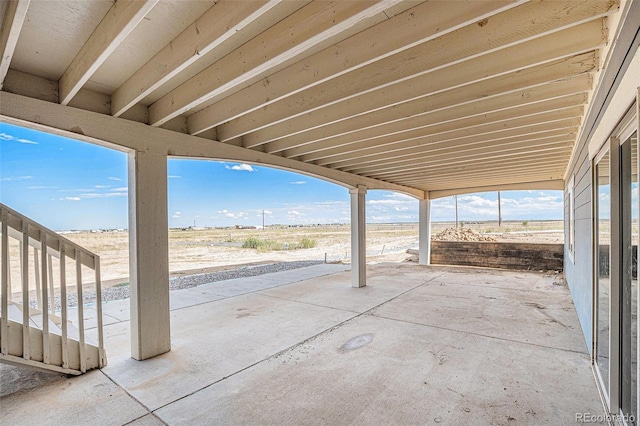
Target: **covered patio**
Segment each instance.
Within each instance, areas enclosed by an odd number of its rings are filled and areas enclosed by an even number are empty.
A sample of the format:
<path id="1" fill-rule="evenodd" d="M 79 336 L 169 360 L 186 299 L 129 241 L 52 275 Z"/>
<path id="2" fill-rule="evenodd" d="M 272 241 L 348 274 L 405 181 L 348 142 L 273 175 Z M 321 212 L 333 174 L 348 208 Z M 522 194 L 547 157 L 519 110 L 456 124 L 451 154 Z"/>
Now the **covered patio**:
<path id="1" fill-rule="evenodd" d="M 590 361 L 571 296 L 560 275 L 475 268 L 425 266 L 405 263 L 368 265 L 368 287 L 356 289 L 344 285 L 349 273 L 343 265 L 319 265 L 297 270 L 214 283 L 171 292 L 172 351 L 141 363 L 129 358 L 129 300 L 105 303 L 105 327 L 109 366 L 74 378 L 2 366 L 0 410 L 7 424 L 133 424 L 138 425 L 185 424 L 572 424 L 580 414 L 603 417 L 603 410 L 590 365 Z M 39 410 L 29 409 L 38 400 Z"/>

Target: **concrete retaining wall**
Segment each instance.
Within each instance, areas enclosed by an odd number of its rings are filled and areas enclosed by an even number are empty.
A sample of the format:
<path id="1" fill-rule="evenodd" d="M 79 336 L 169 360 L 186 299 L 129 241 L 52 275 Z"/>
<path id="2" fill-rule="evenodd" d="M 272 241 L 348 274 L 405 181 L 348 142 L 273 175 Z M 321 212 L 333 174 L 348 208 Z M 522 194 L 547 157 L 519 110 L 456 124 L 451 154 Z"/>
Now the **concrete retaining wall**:
<path id="1" fill-rule="evenodd" d="M 489 242 L 445 241 L 432 241 L 431 252 L 431 264 L 439 264 L 488 267 L 518 270 L 552 270 L 561 271 L 563 268 L 564 244 L 543 244 L 523 243 Z"/>

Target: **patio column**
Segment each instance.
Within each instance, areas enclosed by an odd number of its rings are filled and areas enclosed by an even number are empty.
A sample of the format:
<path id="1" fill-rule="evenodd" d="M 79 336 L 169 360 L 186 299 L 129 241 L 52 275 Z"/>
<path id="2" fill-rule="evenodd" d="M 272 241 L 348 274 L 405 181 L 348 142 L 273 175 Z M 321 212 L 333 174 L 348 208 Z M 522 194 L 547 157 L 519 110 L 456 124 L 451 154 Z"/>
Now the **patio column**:
<path id="1" fill-rule="evenodd" d="M 431 220 L 430 215 L 430 199 L 427 197 L 419 200 L 419 264 L 424 265 L 429 265 L 430 263 L 431 244 L 430 233 Z"/>
<path id="2" fill-rule="evenodd" d="M 354 189 L 350 189 L 351 207 L 351 263 L 352 287 L 358 288 L 366 286 L 366 224 L 365 205 L 367 188 L 360 185 Z"/>
<path id="3" fill-rule="evenodd" d="M 129 239 L 131 310 L 131 356 L 138 360 L 144 360 L 169 351 L 171 346 L 170 337 L 168 242 L 167 183 L 167 156 L 148 152 L 135 152 L 129 154 Z"/>

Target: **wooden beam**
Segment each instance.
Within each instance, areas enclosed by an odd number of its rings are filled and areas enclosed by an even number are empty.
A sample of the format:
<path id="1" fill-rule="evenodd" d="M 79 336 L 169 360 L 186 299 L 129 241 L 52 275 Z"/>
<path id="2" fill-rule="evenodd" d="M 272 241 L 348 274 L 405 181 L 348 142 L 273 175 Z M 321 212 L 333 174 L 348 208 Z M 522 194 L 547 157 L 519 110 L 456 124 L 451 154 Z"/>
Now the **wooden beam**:
<path id="1" fill-rule="evenodd" d="M 280 4 L 278 0 L 260 0 L 239 2 L 234 0 L 221 0 L 212 7 L 147 62 L 112 94 L 111 113 L 117 117 L 192 64 L 223 44 L 228 44 L 232 38 L 242 38 L 241 45 L 249 37 L 256 35 L 265 30 L 269 22 L 265 22 L 261 25 L 255 25 L 256 20 L 265 20 L 263 15 Z M 220 56 L 224 56 L 227 50 L 220 52 Z M 301 7 L 305 3 L 299 3 Z"/>
<path id="2" fill-rule="evenodd" d="M 299 159 L 306 162 L 319 160 L 315 164 L 327 164 L 337 161 L 356 159 L 380 153 L 388 154 L 392 152 L 396 153 L 408 148 L 423 147 L 430 150 L 432 144 L 442 145 L 450 141 L 459 141 L 466 146 L 465 141 L 473 144 L 472 140 L 494 140 L 498 137 L 529 134 L 540 131 L 539 125 L 544 125 L 543 130 L 563 128 L 567 126 L 566 120 L 571 120 L 571 126 L 579 126 L 584 108 L 580 106 L 550 111 L 532 115 L 520 116 L 495 122 L 488 120 L 486 124 L 460 128 L 444 125 L 440 128 L 455 130 L 429 132 L 425 135 L 417 135 L 413 137 L 406 137 L 400 140 L 384 141 L 378 140 L 374 142 L 369 141 L 325 151 L 320 154 L 304 156 Z M 434 130 L 441 126 L 434 126 Z M 460 145 L 456 143 L 454 147 Z"/>
<path id="3" fill-rule="evenodd" d="M 403 51 L 469 24 L 483 20 L 509 8 L 519 5 L 522 1 L 507 1 L 482 0 L 470 2 L 459 3 L 454 7 L 447 1 L 430 1 L 422 3 L 373 27 L 367 29 L 343 41 L 338 45 L 332 46 L 305 59 L 303 64 L 297 63 L 289 66 L 190 116 L 188 120 L 190 134 L 196 134 L 300 92 L 323 83 L 331 79 Z"/>
<path id="4" fill-rule="evenodd" d="M 505 191 L 518 190 L 564 190 L 564 181 L 560 179 L 558 180 L 550 180 L 534 182 L 529 182 L 516 184 L 498 185 L 485 186 L 481 187 L 459 188 L 447 190 L 443 190 L 429 191 L 429 197 L 431 200 L 456 195 L 481 192 Z"/>
<path id="5" fill-rule="evenodd" d="M 454 152 L 444 152 L 434 153 L 428 157 L 428 161 L 418 161 L 411 164 L 408 167 L 399 165 L 379 168 L 369 168 L 355 169 L 349 172 L 358 174 L 367 175 L 370 173 L 383 174 L 391 174 L 395 172 L 404 172 L 417 168 L 435 164 L 449 164 L 448 160 L 455 158 L 456 161 L 467 159 L 473 159 L 491 162 L 495 155 L 499 155 L 512 152 L 517 152 L 521 153 L 523 157 L 536 152 L 550 148 L 561 147 L 573 148 L 573 140 L 567 139 L 561 141 L 562 137 L 549 139 L 549 142 L 532 144 L 530 141 L 512 142 L 498 146 L 491 144 L 476 146 L 465 150 L 464 148 Z"/>
<path id="6" fill-rule="evenodd" d="M 428 188 L 430 190 L 439 190 L 464 187 L 468 185 L 475 186 L 522 183 L 525 182 L 551 180 L 562 180 L 562 174 L 561 165 L 557 167 L 543 170 L 525 170 L 519 173 L 509 172 L 505 172 L 499 175 L 495 173 L 485 172 L 476 175 L 466 174 L 459 174 L 452 177 L 444 177 L 437 179 L 433 179 L 426 177 L 423 179 L 409 179 L 403 182 L 410 185 Z"/>
<path id="7" fill-rule="evenodd" d="M 145 151 L 182 158 L 204 158 L 216 160 L 228 160 L 268 166 L 296 172 L 316 177 L 350 188 L 363 185 L 371 189 L 382 189 L 400 192 L 419 198 L 424 198 L 424 190 L 407 187 L 297 161 L 244 148 L 123 119 L 4 92 L 0 92 L 0 121 L 60 135 L 128 152 L 134 151 Z"/>
<path id="8" fill-rule="evenodd" d="M 399 2 L 400 0 L 368 0 L 356 2 L 312 2 L 277 23 L 258 36 L 243 45 L 167 94 L 150 106 L 150 124 L 158 126 L 175 117 L 189 111 L 206 101 L 233 93 L 273 72 L 317 51 L 327 47 L 345 35 L 341 35 Z"/>
<path id="9" fill-rule="evenodd" d="M 440 176 L 452 177 L 459 173 L 461 174 L 476 173 L 483 170 L 484 165 L 488 164 L 486 170 L 498 172 L 512 170 L 522 170 L 516 165 L 527 166 L 534 164 L 541 168 L 550 163 L 560 166 L 567 160 L 563 157 L 549 159 L 550 156 L 569 153 L 572 147 L 570 143 L 547 144 L 545 147 L 524 152 L 522 150 L 508 151 L 495 155 L 490 161 L 485 161 L 482 156 L 473 156 L 457 159 L 453 162 L 449 163 L 440 162 L 435 164 L 416 165 L 405 170 L 386 171 L 365 173 L 361 175 L 377 179 L 395 181 L 414 178 L 423 173 L 434 171 Z M 504 170 L 499 169 L 502 165 Z"/>
<path id="10" fill-rule="evenodd" d="M 4 80 L 6 76 L 18 41 L 19 35 L 26 17 L 27 11 L 31 0 L 9 0 L 6 5 L 4 16 L 2 18 L 2 26 L 0 30 L 0 90 L 3 86 Z"/>
<path id="11" fill-rule="evenodd" d="M 369 177 L 379 179 L 393 179 L 407 181 L 423 178 L 425 176 L 444 180 L 466 175 L 471 176 L 478 176 L 482 173 L 497 174 L 512 172 L 516 174 L 530 168 L 533 170 L 537 169 L 541 170 L 548 164 L 562 168 L 570 154 L 570 148 L 564 147 L 548 149 L 547 152 L 538 153 L 529 155 L 528 158 L 522 158 L 515 154 L 505 155 L 501 158 L 495 159 L 489 163 L 480 163 L 476 160 L 463 161 L 444 165 L 442 164 L 431 167 L 426 167 L 405 173 L 398 173 L 391 176 L 374 174 L 366 175 Z"/>
<path id="12" fill-rule="evenodd" d="M 483 115 L 515 108 L 519 111 L 523 109 L 532 108 L 538 103 L 572 95 L 579 95 L 584 99 L 576 104 L 583 104 L 587 102 L 586 92 L 592 88 L 592 79 L 587 73 L 579 76 L 539 86 L 527 88 L 489 98 L 477 98 L 467 103 L 440 110 L 428 111 L 403 119 L 396 120 L 381 125 L 347 131 L 343 128 L 338 126 L 331 126 L 315 129 L 268 143 L 264 147 L 265 152 L 273 153 L 285 150 L 286 157 L 295 157 L 304 153 L 303 149 L 327 149 L 337 146 L 393 135 L 401 136 L 405 133 L 427 127 L 470 117 L 482 117 Z M 292 152 L 295 147 L 300 149 Z"/>
<path id="13" fill-rule="evenodd" d="M 159 0 L 118 0 L 113 5 L 78 53 L 60 79 L 59 84 L 60 101 L 61 105 L 67 105 L 90 78 L 115 50 L 145 16 L 156 4 Z"/>
<path id="14" fill-rule="evenodd" d="M 581 94 L 577 94 L 531 105 L 527 105 L 449 121 L 408 131 L 341 145 L 334 148 L 330 147 L 322 150 L 317 150 L 302 156 L 290 156 L 291 151 L 301 152 L 305 147 L 284 151 L 283 156 L 290 158 L 295 158 L 305 162 L 314 161 L 336 155 L 348 154 L 372 147 L 390 146 L 434 135 L 438 135 L 444 138 L 456 138 L 455 134 L 468 135 L 473 133 L 484 132 L 495 126 L 503 126 L 514 127 L 514 123 L 525 119 L 527 124 L 533 124 L 544 120 L 543 116 L 552 115 L 557 118 L 567 118 L 575 111 L 576 116 L 581 116 L 585 108 L 581 105 L 586 102 L 586 97 Z"/>
<path id="15" fill-rule="evenodd" d="M 402 137 L 432 126 L 474 118 L 481 118 L 486 115 L 503 113 L 508 110 L 513 110 L 516 115 L 534 111 L 544 103 L 557 101 L 566 106 L 568 101 L 561 101 L 561 98 L 571 97 L 574 102 L 567 105 L 583 105 L 588 101 L 587 92 L 591 87 L 591 80 L 589 75 L 582 75 L 565 81 L 559 81 L 536 87 L 503 94 L 490 99 L 477 99 L 471 102 L 442 110 L 428 112 L 402 120 L 364 129 L 341 133 L 334 133 L 332 126 L 327 129 L 319 128 L 273 142 L 264 145 L 264 151 L 270 153 L 279 152 L 292 142 L 297 147 L 284 151 L 285 156 L 289 158 L 303 154 L 308 150 L 312 152 L 363 141 L 389 137 Z"/>
<path id="16" fill-rule="evenodd" d="M 374 111 L 370 113 L 349 118 L 327 126 L 336 128 L 346 132 L 380 125 L 414 116 L 471 102 L 480 98 L 487 99 L 506 93 L 544 84 L 554 81 L 568 78 L 581 74 L 595 71 L 597 64 L 597 59 L 595 53 L 591 52 L 537 66 L 519 71 L 491 78 L 465 86 L 455 88 Z M 244 147 L 253 148 L 282 137 L 301 132 L 307 129 L 303 119 L 297 121 L 269 127 L 243 136 Z"/>
<path id="17" fill-rule="evenodd" d="M 361 173 L 383 173 L 388 170 L 390 171 L 395 169 L 408 170 L 415 166 L 420 166 L 424 164 L 439 163 L 443 161 L 431 161 L 432 157 L 438 158 L 437 155 L 443 153 L 451 156 L 446 160 L 446 164 L 450 164 L 465 156 L 464 145 L 459 145 L 457 148 L 451 149 L 445 145 L 441 150 L 436 150 L 430 151 L 426 150 L 420 153 L 397 158 L 388 162 L 380 161 L 363 161 L 360 163 L 348 166 L 342 167 L 335 165 L 330 166 L 344 171 L 353 172 L 357 170 Z M 502 144 L 521 143 L 527 142 L 533 150 L 537 145 L 541 145 L 561 143 L 573 143 L 576 137 L 577 127 L 562 129 L 540 133 L 528 136 L 515 136 L 497 141 L 488 140 L 485 146 L 490 146 L 492 142 L 495 147 L 494 152 L 499 154 Z M 491 156 L 487 156 L 487 160 L 490 160 Z"/>
<path id="18" fill-rule="evenodd" d="M 579 119 L 567 119 L 556 122 L 531 126 L 525 131 L 518 129 L 507 130 L 503 132 L 497 132 L 486 135 L 474 135 L 454 140 L 441 142 L 436 141 L 426 146 L 420 146 L 394 151 L 376 153 L 360 158 L 356 158 L 319 164 L 347 170 L 360 167 L 364 164 L 368 164 L 368 167 L 377 167 L 398 162 L 408 162 L 429 156 L 438 151 L 454 153 L 460 149 L 472 148 L 478 144 L 488 145 L 493 144 L 497 150 L 503 144 L 514 142 L 529 141 L 533 142 L 547 138 L 562 137 L 575 139 L 580 123 Z"/>
<path id="19" fill-rule="evenodd" d="M 604 44 L 603 19 L 599 19 L 526 41 L 502 37 L 503 44 L 516 43 L 484 54 L 482 48 L 494 40 L 470 36 L 463 50 L 451 46 L 447 49 L 428 48 L 430 42 L 402 52 L 406 59 L 392 56 L 352 72 L 337 77 L 315 87 L 302 91 L 277 102 L 218 126 L 219 139 L 223 141 L 281 123 L 290 129 L 295 127 L 294 120 L 303 128 L 311 128 L 336 122 L 371 111 L 419 98 L 453 88 L 524 69 L 540 64 L 590 51 Z M 526 15 L 519 16 L 523 24 L 538 28 L 537 24 L 531 22 Z M 459 34 L 453 33 L 432 41 L 441 45 L 442 39 Z M 482 27 L 473 24 L 472 29 L 482 32 Z M 509 33 L 513 38 L 524 33 Z M 507 13 L 492 18 L 497 20 Z M 456 50 L 457 54 L 452 56 L 451 50 Z M 473 44 L 479 45 L 475 50 Z"/>
<path id="20" fill-rule="evenodd" d="M 428 187 L 432 191 L 464 187 L 469 185 L 474 186 L 504 185 L 531 182 L 531 181 L 560 180 L 562 172 L 556 168 L 543 171 L 530 171 L 524 172 L 518 175 L 510 175 L 505 178 L 501 176 L 492 175 L 472 176 L 460 176 L 455 179 L 449 179 L 437 182 L 427 179 L 420 181 L 411 182 L 411 185 Z"/>

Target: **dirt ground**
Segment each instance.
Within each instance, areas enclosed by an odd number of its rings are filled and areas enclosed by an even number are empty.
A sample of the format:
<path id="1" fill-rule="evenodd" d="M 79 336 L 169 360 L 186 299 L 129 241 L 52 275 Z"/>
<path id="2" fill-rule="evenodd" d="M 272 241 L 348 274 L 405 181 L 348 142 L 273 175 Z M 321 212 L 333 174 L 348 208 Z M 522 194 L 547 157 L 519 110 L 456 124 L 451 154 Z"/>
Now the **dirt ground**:
<path id="1" fill-rule="evenodd" d="M 305 227 L 269 227 L 265 229 L 201 229 L 169 230 L 169 258 L 172 275 L 210 272 L 251 265 L 299 260 L 313 260 L 333 262 L 350 262 L 350 225 L 332 225 Z M 103 286 L 111 286 L 128 282 L 128 235 L 126 231 L 94 232 L 68 233 L 66 237 L 100 256 Z M 418 224 L 367 224 L 367 256 L 370 263 L 405 261 L 410 256 L 405 253 L 408 248 L 418 248 Z M 463 223 L 459 225 L 485 235 L 489 235 L 499 241 L 514 241 L 546 243 L 563 243 L 562 221 L 530 221 L 526 222 L 505 222 L 499 227 L 497 222 Z M 242 248 L 242 244 L 250 237 L 276 242 L 280 245 L 293 247 L 304 238 L 314 240 L 317 244 L 312 248 L 289 250 L 262 250 Z M 433 223 L 432 236 L 447 228 L 455 227 L 455 223 Z M 11 264 L 14 285 L 19 283 L 19 265 Z"/>

